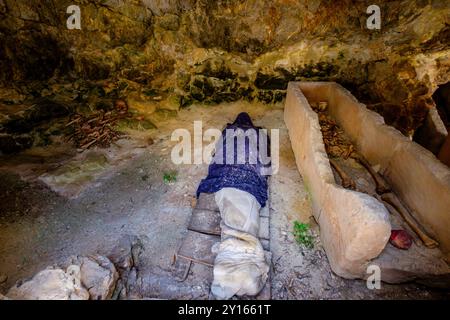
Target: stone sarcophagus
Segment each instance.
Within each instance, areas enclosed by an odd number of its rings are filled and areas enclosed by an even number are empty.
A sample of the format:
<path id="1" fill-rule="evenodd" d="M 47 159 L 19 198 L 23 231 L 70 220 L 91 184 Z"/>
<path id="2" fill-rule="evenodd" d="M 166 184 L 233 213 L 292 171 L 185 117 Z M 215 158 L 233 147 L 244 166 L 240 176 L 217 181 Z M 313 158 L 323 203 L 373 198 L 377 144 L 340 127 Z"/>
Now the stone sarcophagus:
<path id="1" fill-rule="evenodd" d="M 383 118 L 360 103 L 343 87 L 333 82 L 290 82 L 288 88 L 284 116 L 296 161 L 299 170 L 311 195 L 315 220 L 319 223 L 322 242 L 333 270 L 337 274 L 346 278 L 367 278 L 367 267 L 371 264 L 379 264 L 384 274 L 383 280 L 389 282 L 397 282 L 443 275 L 447 278 L 450 273 L 448 265 L 445 261 L 450 255 L 450 169 L 438 161 L 433 154 L 410 140 L 395 129 L 385 124 Z M 343 130 L 357 150 L 370 164 L 383 174 L 395 193 L 411 210 L 415 219 L 426 232 L 439 242 L 439 248 L 429 249 L 420 244 L 407 251 L 396 249 L 387 244 L 391 234 L 392 218 L 387 208 L 377 196 L 343 188 L 336 182 L 325 147 L 317 113 L 309 105 L 314 102 L 322 102 L 327 104 L 329 114 Z"/>

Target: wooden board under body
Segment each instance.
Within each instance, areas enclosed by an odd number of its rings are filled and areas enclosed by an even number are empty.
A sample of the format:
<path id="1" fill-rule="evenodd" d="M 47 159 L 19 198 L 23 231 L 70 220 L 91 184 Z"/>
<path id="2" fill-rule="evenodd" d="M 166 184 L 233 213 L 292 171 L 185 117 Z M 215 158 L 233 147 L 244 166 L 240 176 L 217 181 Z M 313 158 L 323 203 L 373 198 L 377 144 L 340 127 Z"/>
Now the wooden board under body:
<path id="1" fill-rule="evenodd" d="M 220 213 L 212 210 L 194 208 L 189 225 L 188 230 L 194 231 L 207 234 L 216 235 L 221 236 L 221 231 L 220 224 L 221 220 Z M 262 240 L 269 240 L 269 217 L 260 216 L 260 225 L 258 238 L 259 237 L 262 242 Z"/>
<path id="2" fill-rule="evenodd" d="M 197 232 L 189 230 L 181 245 L 180 249 L 178 251 L 178 255 L 184 258 L 189 259 L 197 263 L 201 263 L 206 265 L 213 266 L 216 255 L 212 251 L 212 246 L 220 241 L 220 236 L 211 235 Z"/>
<path id="3" fill-rule="evenodd" d="M 188 228 L 188 230 L 209 234 L 220 236 L 221 235 L 220 220 L 221 222 L 220 212 L 213 211 L 206 209 L 199 209 L 195 208 L 192 213 L 191 219 Z"/>
<path id="4" fill-rule="evenodd" d="M 211 249 L 216 244 L 220 243 L 220 236 L 221 232 L 220 225 L 221 220 L 220 213 L 214 198 L 214 194 L 201 194 L 195 205 L 188 227 L 188 231 L 177 253 L 177 260 L 183 260 L 176 262 L 179 267 L 179 278 L 185 277 L 189 270 L 191 263 L 199 263 L 212 268 L 214 264 L 215 256 Z M 271 265 L 271 259 L 269 229 L 269 208 L 265 207 L 260 210 L 260 225 L 259 238 L 264 249 L 267 262 Z M 259 300 L 266 300 L 271 298 L 271 272 L 269 272 L 269 276 L 265 286 L 258 296 L 252 298 Z"/>
<path id="5" fill-rule="evenodd" d="M 219 209 L 215 201 L 215 194 L 213 194 L 201 193 L 198 198 L 196 202 L 195 209 L 203 209 L 220 212 L 219 211 Z"/>

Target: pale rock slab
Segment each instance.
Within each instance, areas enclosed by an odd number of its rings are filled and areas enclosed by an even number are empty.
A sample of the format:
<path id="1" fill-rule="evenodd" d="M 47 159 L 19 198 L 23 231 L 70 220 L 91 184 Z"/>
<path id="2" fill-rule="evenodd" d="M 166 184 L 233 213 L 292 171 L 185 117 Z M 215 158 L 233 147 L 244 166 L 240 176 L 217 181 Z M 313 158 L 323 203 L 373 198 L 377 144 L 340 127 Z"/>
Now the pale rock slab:
<path id="1" fill-rule="evenodd" d="M 112 264 L 110 260 L 103 256 L 95 255 L 96 256 L 82 257 L 78 259 L 81 273 L 81 284 L 88 289 L 91 300 L 103 300 L 110 299 L 112 296 L 119 276 L 114 265 Z"/>
<path id="2" fill-rule="evenodd" d="M 21 284 L 17 284 L 9 290 L 6 295 L 9 299 L 18 300 L 89 300 L 89 292 L 81 285 L 80 274 L 80 268 L 75 265 L 70 265 L 65 272 L 63 269 L 45 269 L 36 274 L 32 279 Z"/>
<path id="3" fill-rule="evenodd" d="M 31 280 L 17 284 L 10 289 L 6 295 L 7 298 L 15 300 L 98 300 L 110 299 L 114 292 L 119 275 L 115 267 L 108 258 L 98 255 L 82 256 L 71 259 L 70 264 L 65 268 L 55 268 L 49 267 L 37 273 Z"/>

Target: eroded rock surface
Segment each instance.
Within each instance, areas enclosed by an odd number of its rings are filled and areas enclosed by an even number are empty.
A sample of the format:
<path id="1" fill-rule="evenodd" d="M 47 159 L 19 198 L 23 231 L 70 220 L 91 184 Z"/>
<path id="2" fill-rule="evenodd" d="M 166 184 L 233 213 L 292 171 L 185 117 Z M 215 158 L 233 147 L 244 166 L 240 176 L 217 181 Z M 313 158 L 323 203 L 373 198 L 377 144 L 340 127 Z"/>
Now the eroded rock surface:
<path id="1" fill-rule="evenodd" d="M 11 299 L 24 300 L 85 300 L 89 299 L 89 293 L 81 284 L 81 275 L 79 266 L 72 265 L 65 270 L 57 268 L 58 269 L 46 269 L 38 273 L 30 280 L 12 287 L 7 293 L 6 296 Z"/>
<path id="2" fill-rule="evenodd" d="M 320 80 L 337 81 L 353 92 L 359 99 L 384 116 L 388 124 L 392 124 L 406 135 L 412 135 L 422 124 L 433 102 L 431 96 L 437 86 L 449 82 L 449 6 L 445 2 L 428 0 L 404 1 L 379 1 L 382 19 L 381 30 L 366 29 L 367 6 L 364 2 L 348 0 L 337 3 L 319 0 L 297 1 L 208 1 L 204 0 L 174 1 L 72 1 L 81 8 L 81 31 L 66 29 L 67 2 L 58 0 L 49 2 L 3 0 L 0 12 L 0 65 L 3 71 L 0 80 L 8 88 L 11 81 L 27 83 L 35 79 L 39 84 L 17 86 L 22 95 L 33 94 L 37 97 L 60 94 L 44 83 L 53 81 L 71 83 L 74 78 L 95 81 L 98 95 L 110 98 L 135 92 L 144 94 L 176 109 L 198 102 L 213 103 L 243 99 L 261 101 L 267 103 L 283 100 L 288 81 Z M 89 100 L 85 95 L 79 95 L 78 102 Z"/>
<path id="3" fill-rule="evenodd" d="M 115 267 L 108 258 L 98 255 L 80 256 L 72 259 L 66 268 L 56 268 L 50 267 L 37 273 L 32 279 L 24 282 L 19 282 L 8 291 L 6 295 L 7 299 L 30 300 L 103 300 L 112 298 L 119 275 Z"/>
<path id="4" fill-rule="evenodd" d="M 98 255 L 85 257 L 79 257 L 76 261 L 80 266 L 80 276 L 82 285 L 88 290 L 90 299 L 95 300 L 102 300 L 109 299 L 112 297 L 119 275 L 114 265 L 105 257 Z"/>

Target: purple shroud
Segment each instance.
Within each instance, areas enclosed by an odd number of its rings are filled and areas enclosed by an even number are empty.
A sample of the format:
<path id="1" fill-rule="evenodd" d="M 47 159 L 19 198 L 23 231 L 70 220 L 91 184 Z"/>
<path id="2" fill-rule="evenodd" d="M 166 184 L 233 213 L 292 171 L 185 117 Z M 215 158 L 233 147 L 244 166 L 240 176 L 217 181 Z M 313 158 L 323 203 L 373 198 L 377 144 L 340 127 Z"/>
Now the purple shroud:
<path id="1" fill-rule="evenodd" d="M 251 194 L 255 197 L 262 207 L 264 207 L 268 198 L 267 188 L 268 190 L 267 176 L 262 174 L 262 169 L 270 167 L 270 161 L 267 165 L 260 162 L 260 157 L 256 157 L 256 164 L 249 164 L 250 152 L 253 150 L 260 152 L 262 146 L 260 142 L 260 136 L 258 135 L 256 148 L 249 148 L 250 141 L 247 137 L 245 140 L 245 163 L 241 164 L 236 164 L 237 154 L 234 154 L 235 164 L 225 164 L 226 154 L 227 154 L 226 145 L 226 130 L 239 128 L 245 131 L 252 129 L 259 133 L 261 128 L 253 126 L 251 119 L 247 113 L 240 113 L 232 124 L 227 124 L 222 133 L 222 140 L 218 144 L 222 142 L 223 150 L 223 159 L 222 164 L 212 162 L 209 167 L 208 176 L 202 180 L 197 190 L 197 197 L 202 193 L 214 193 L 226 187 L 230 187 L 245 191 Z M 264 134 L 267 142 L 265 155 L 269 155 L 270 145 L 268 137 Z M 237 139 L 234 139 L 234 150 L 237 150 Z"/>

